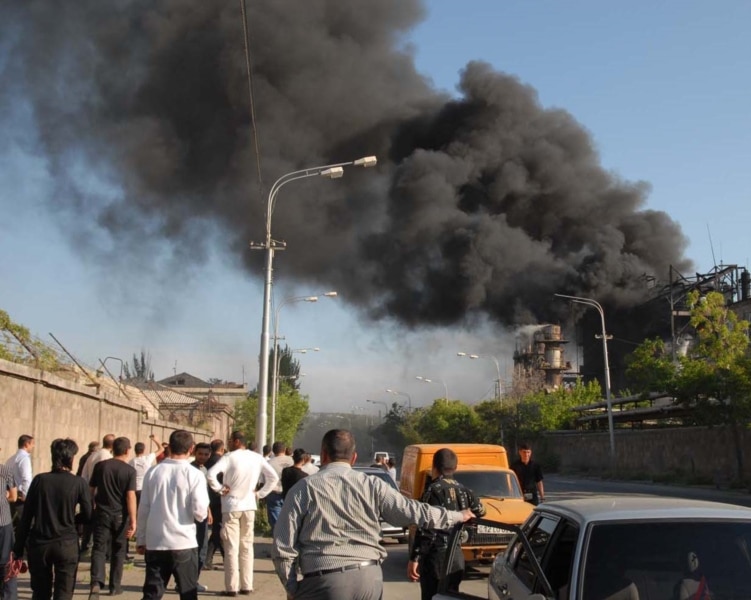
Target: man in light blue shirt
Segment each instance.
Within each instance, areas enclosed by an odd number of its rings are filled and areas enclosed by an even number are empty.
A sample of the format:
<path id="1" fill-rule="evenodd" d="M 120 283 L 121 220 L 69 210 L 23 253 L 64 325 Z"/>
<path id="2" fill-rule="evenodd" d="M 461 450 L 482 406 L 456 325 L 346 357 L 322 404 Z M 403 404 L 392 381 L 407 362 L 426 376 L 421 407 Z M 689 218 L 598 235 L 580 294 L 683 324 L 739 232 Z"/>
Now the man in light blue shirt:
<path id="1" fill-rule="evenodd" d="M 31 455 L 35 444 L 33 436 L 25 434 L 18 437 L 18 450 L 4 463 L 11 469 L 17 488 L 17 500 L 11 505 L 11 509 L 14 531 L 16 531 L 21 518 L 26 496 L 33 477 Z"/>

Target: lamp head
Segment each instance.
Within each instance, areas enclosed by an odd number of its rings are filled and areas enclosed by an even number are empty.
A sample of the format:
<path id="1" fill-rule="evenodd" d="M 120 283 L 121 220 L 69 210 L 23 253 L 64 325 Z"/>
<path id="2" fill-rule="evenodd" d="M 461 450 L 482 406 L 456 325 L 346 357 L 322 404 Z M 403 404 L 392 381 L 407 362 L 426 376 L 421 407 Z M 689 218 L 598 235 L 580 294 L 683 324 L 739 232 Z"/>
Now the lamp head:
<path id="1" fill-rule="evenodd" d="M 465 352 L 457 352 L 457 356 L 463 357 L 468 355 L 467 354 L 466 352 Z"/>
<path id="2" fill-rule="evenodd" d="M 325 293 L 324 292 L 323 296 L 328 297 L 337 297 L 338 293 L 335 291 L 330 291 Z"/>
<path id="3" fill-rule="evenodd" d="M 377 156 L 367 156 L 353 161 L 353 165 L 357 166 L 361 166 L 365 168 L 373 167 L 377 165 Z"/>
<path id="4" fill-rule="evenodd" d="M 321 176 L 333 179 L 341 178 L 344 173 L 343 167 L 331 167 L 320 172 Z"/>
<path id="5" fill-rule="evenodd" d="M 472 359 L 476 359 L 480 358 L 479 355 L 475 354 L 472 354 L 468 356 Z"/>

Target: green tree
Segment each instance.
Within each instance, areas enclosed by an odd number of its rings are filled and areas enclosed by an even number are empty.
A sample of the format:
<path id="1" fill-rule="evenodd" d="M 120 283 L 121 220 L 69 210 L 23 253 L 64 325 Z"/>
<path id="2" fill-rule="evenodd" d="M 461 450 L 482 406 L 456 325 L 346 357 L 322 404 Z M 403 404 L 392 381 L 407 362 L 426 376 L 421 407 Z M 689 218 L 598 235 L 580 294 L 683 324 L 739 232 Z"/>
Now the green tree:
<path id="1" fill-rule="evenodd" d="M 676 376 L 678 371 L 662 340 L 658 339 L 648 339 L 638 346 L 634 352 L 627 359 L 627 368 L 626 375 L 629 382 L 637 390 L 644 394 L 651 392 L 665 392 L 674 389 Z"/>
<path id="2" fill-rule="evenodd" d="M 123 365 L 123 371 L 125 379 L 135 379 L 141 381 L 154 381 L 154 374 L 151 368 L 151 354 L 142 349 L 140 353 L 140 357 L 134 353 L 133 358 L 131 363 L 125 362 Z"/>
<path id="3" fill-rule="evenodd" d="M 300 431 L 309 411 L 309 404 L 308 397 L 303 395 L 292 385 L 282 380 L 277 398 L 276 415 L 275 440 L 268 441 L 281 441 L 289 445 L 293 443 L 296 434 Z M 256 391 L 250 393 L 248 398 L 235 406 L 234 413 L 235 423 L 233 428 L 243 431 L 250 441 L 255 437 L 256 425 L 258 410 L 258 396 Z M 267 423 L 270 423 L 271 415 L 271 407 L 269 402 L 267 409 Z"/>
<path id="4" fill-rule="evenodd" d="M 0 358 L 22 364 L 31 364 L 40 369 L 51 371 L 60 367 L 56 353 L 49 347 L 32 336 L 27 328 L 12 321 L 5 311 L 0 310 Z"/>
<path id="5" fill-rule="evenodd" d="M 419 413 L 419 419 L 414 425 L 414 429 L 425 442 L 439 443 L 448 442 L 476 442 L 482 429 L 480 419 L 472 407 L 458 400 L 452 400 L 448 401 L 440 399 L 434 401 L 433 405 Z"/>
<path id="6" fill-rule="evenodd" d="M 408 445 L 422 441 L 415 433 L 414 426 L 419 410 L 409 414 L 406 409 L 395 401 L 380 425 L 374 428 L 373 432 L 382 447 L 401 449 Z"/>
<path id="7" fill-rule="evenodd" d="M 295 389 L 299 389 L 300 385 L 299 377 L 300 375 L 300 363 L 294 358 L 292 350 L 286 344 L 284 348 L 277 348 L 278 372 L 278 376 L 280 380 L 288 383 Z M 269 382 L 273 381 L 274 358 L 273 347 L 269 354 Z"/>
<path id="8" fill-rule="evenodd" d="M 696 340 L 685 356 L 674 363 L 667 358 L 664 346 L 653 340 L 647 341 L 634 352 L 627 373 L 639 392 L 663 391 L 672 395 L 675 402 L 689 409 L 683 422 L 709 426 L 727 426 L 732 433 L 736 457 L 737 476 L 742 478 L 744 470 L 744 458 L 742 448 L 742 432 L 751 419 L 751 360 L 749 356 L 749 324 L 727 308 L 722 294 L 711 292 L 704 296 L 695 291 L 689 294 L 687 301 L 691 312 L 690 323 L 696 333 Z"/>

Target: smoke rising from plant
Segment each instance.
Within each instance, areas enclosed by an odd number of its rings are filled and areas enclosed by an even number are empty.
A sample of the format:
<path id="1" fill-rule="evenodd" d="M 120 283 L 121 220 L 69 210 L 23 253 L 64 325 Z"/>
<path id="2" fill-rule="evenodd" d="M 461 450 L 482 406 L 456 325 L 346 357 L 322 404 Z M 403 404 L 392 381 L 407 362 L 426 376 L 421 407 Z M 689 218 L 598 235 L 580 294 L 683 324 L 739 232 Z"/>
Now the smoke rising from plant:
<path id="1" fill-rule="evenodd" d="M 282 188 L 273 221 L 273 238 L 289 242 L 274 264 L 277 279 L 322 285 L 335 290 L 369 319 L 389 318 L 410 326 L 459 324 L 488 318 L 504 325 L 531 323 L 555 318 L 553 292 L 594 297 L 611 306 L 629 306 L 644 297 L 644 275 L 664 277 L 670 264 L 686 270 L 685 240 L 676 222 L 663 212 L 644 209 L 648 184 L 623 181 L 602 167 L 590 135 L 566 111 L 543 109 L 533 88 L 479 61 L 468 64 L 461 75 L 456 98 L 437 92 L 416 69 L 403 39 L 424 14 L 417 0 L 382 0 L 375 2 L 260 0 L 247 4 L 263 182 L 259 193 L 252 140 L 240 4 L 176 0 L 57 3 L 34 0 L 0 5 L 0 98 L 8 140 L 44 160 L 57 186 L 47 202 L 63 221 L 76 223 L 71 239 L 88 255 L 99 255 L 127 267 L 146 257 L 178 270 L 190 269 L 205 260 L 209 244 L 219 244 L 253 276 L 261 275 L 262 256 L 247 249 L 249 240 L 263 240 L 266 193 L 277 176 L 301 168 L 378 154 L 376 170 L 348 169 L 342 181 L 308 179 Z M 20 137 L 19 113 L 36 125 L 37 138 Z"/>

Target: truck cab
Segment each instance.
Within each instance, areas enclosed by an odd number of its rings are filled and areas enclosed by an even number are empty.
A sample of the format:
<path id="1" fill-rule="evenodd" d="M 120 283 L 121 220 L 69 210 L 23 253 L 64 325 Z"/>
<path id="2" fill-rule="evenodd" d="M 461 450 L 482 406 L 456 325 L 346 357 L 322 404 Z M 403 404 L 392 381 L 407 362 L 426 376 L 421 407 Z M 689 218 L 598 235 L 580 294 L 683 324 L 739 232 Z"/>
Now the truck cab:
<path id="1" fill-rule="evenodd" d="M 485 520 L 501 523 L 522 524 L 534 508 L 524 501 L 522 492 L 515 474 L 509 467 L 506 451 L 502 446 L 487 444 L 419 444 L 406 447 L 403 455 L 399 488 L 402 494 L 411 499 L 420 499 L 430 481 L 433 456 L 441 448 L 449 448 L 457 454 L 458 464 L 454 478 L 474 492 L 481 500 L 487 511 Z M 466 526 L 462 549 L 466 563 L 490 563 L 500 551 L 505 550 L 513 534 L 510 530 L 485 524 L 476 524 Z M 414 540 L 415 526 L 410 528 L 409 543 L 411 548 Z"/>

